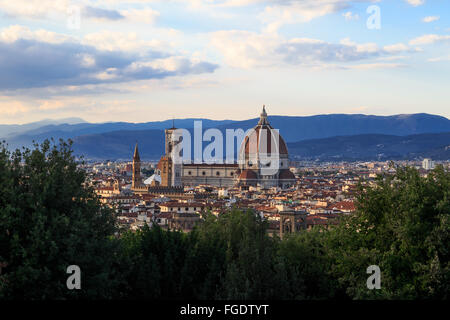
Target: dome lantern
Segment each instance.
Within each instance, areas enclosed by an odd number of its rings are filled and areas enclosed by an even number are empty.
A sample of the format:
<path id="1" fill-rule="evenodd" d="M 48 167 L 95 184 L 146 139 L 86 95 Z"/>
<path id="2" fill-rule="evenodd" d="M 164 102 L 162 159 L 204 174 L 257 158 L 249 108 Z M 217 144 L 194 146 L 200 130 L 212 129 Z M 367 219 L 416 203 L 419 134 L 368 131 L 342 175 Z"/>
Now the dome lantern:
<path id="1" fill-rule="evenodd" d="M 260 125 L 266 125 L 268 124 L 267 115 L 265 108 L 265 105 L 263 105 L 263 109 L 260 115 L 260 119 L 258 123 Z"/>

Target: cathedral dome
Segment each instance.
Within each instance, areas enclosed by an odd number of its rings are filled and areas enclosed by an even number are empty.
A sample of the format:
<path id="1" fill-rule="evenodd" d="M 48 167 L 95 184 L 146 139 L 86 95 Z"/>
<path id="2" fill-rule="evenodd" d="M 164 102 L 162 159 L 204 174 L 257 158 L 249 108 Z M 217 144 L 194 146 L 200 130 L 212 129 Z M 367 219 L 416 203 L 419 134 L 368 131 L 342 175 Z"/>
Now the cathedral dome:
<path id="1" fill-rule="evenodd" d="M 277 130 L 274 129 L 268 122 L 265 106 L 263 106 L 263 110 L 260 116 L 260 119 L 258 123 L 245 137 L 241 146 L 240 153 L 240 157 L 241 163 L 245 163 L 249 159 L 259 159 L 261 154 L 268 155 L 278 155 L 281 157 L 288 157 L 288 150 L 284 140 Z"/>

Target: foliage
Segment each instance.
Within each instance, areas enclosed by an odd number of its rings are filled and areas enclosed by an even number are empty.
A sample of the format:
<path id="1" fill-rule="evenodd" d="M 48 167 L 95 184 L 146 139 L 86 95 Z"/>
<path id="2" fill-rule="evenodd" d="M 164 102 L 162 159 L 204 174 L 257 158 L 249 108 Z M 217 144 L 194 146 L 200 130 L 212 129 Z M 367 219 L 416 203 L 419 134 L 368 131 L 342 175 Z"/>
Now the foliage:
<path id="1" fill-rule="evenodd" d="M 113 257 L 111 253 L 115 243 L 109 239 L 114 233 L 114 220 L 111 212 L 101 206 L 93 190 L 84 186 L 85 176 L 84 171 L 80 170 L 72 155 L 70 143 L 60 142 L 59 146 L 51 145 L 50 141 L 46 141 L 41 145 L 35 145 L 34 149 L 17 150 L 11 154 L 2 145 L 0 151 L 0 260 L 7 264 L 0 279 L 0 297 L 30 299 L 102 298 L 109 296 L 109 288 L 113 281 L 109 266 Z M 66 281 L 68 275 L 65 271 L 69 265 L 80 265 L 83 275 L 82 290 L 67 290 Z"/>
<path id="2" fill-rule="evenodd" d="M 0 150 L 0 263 L 7 264 L 0 275 L 0 299 L 183 299 L 417 299 L 448 299 L 450 278 L 449 254 L 450 172 L 440 166 L 423 177 L 414 168 L 397 168 L 396 174 L 380 176 L 374 185 L 361 187 L 358 193 L 357 210 L 354 214 L 344 217 L 338 225 L 329 229 L 315 229 L 290 235 L 283 240 L 267 235 L 267 222 L 251 211 L 232 209 L 217 217 L 209 213 L 204 215 L 204 221 L 189 233 L 163 229 L 156 225 L 135 232 L 127 231 L 118 232 L 113 212 L 102 206 L 93 190 L 85 184 L 86 177 L 72 155 L 71 144 L 61 141 L 58 146 L 47 141 L 31 150 L 8 152 L 4 146 Z M 79 265 L 82 271 L 82 290 L 70 290 L 66 289 L 67 265 Z M 378 265 L 381 270 L 381 290 L 369 290 L 366 285 L 367 275 L 366 270 L 369 265 Z"/>
<path id="3" fill-rule="evenodd" d="M 361 189 L 358 198 L 358 211 L 346 219 L 334 230 L 327 235 L 332 262 L 332 273 L 337 276 L 343 290 L 351 297 L 357 299 L 369 298 L 397 299 L 448 298 L 450 270 L 448 245 L 450 238 L 450 173 L 441 166 L 428 173 L 427 177 L 421 177 L 418 170 L 409 167 L 397 169 L 396 174 L 380 176 L 374 186 Z M 381 290 L 367 291 L 364 280 L 367 276 L 362 270 L 372 264 L 380 266 L 382 275 Z"/>

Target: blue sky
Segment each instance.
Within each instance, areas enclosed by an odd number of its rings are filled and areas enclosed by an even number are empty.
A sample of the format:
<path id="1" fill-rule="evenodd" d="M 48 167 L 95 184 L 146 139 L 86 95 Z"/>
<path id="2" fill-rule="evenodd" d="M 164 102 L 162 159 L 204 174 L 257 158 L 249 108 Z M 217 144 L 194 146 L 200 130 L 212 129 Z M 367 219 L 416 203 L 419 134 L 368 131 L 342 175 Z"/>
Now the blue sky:
<path id="1" fill-rule="evenodd" d="M 186 117 L 204 117 L 216 119 L 244 119 L 258 115 L 262 104 L 266 104 L 269 114 L 292 115 L 308 115 L 328 113 L 358 113 L 382 115 L 425 112 L 450 117 L 450 0 L 358 0 L 220 0 L 78 0 L 0 0 L 0 123 L 24 123 L 49 118 L 79 117 L 92 122 L 119 121 L 141 122 Z M 373 22 L 379 22 L 379 28 L 373 28 Z"/>

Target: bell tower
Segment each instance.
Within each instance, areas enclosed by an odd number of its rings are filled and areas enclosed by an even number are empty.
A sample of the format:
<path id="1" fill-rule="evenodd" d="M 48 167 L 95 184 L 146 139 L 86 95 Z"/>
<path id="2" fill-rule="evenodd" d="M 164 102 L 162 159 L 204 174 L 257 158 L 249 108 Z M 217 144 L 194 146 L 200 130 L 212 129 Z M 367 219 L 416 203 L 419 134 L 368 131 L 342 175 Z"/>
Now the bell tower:
<path id="1" fill-rule="evenodd" d="M 142 185 L 140 172 L 141 168 L 140 158 L 138 148 L 138 144 L 136 143 L 133 157 L 132 170 L 132 188 L 136 188 L 141 186 Z"/>
<path id="2" fill-rule="evenodd" d="M 174 125 L 174 120 L 173 123 L 172 128 L 166 129 L 165 132 L 165 158 L 167 158 L 163 164 L 166 163 L 168 175 L 167 179 L 162 177 L 162 180 L 167 180 L 167 186 L 182 186 L 181 180 L 182 172 L 182 164 L 174 160 L 179 160 L 174 153 L 176 152 L 175 147 L 180 141 L 180 133 L 178 129 Z"/>

